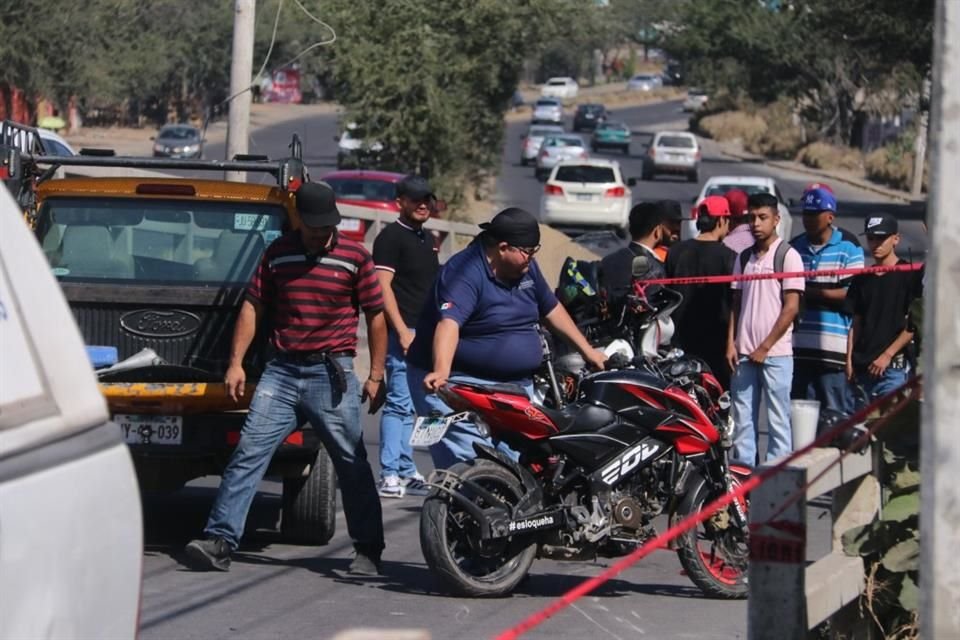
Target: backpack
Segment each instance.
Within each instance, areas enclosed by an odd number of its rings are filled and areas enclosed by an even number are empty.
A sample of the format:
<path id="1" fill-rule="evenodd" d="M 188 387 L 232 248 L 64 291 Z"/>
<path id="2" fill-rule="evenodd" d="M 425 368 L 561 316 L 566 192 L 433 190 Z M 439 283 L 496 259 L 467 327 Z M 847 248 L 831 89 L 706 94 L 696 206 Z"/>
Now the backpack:
<path id="1" fill-rule="evenodd" d="M 775 250 L 774 257 L 774 273 L 784 273 L 785 258 L 792 245 L 783 239 Z M 739 254 L 741 274 L 745 274 L 745 270 L 751 254 L 754 250 L 754 245 Z M 798 327 L 805 310 L 804 297 L 801 295 L 797 314 L 793 322 L 794 330 Z M 779 280 L 781 288 L 781 300 L 783 289 L 783 279 Z"/>

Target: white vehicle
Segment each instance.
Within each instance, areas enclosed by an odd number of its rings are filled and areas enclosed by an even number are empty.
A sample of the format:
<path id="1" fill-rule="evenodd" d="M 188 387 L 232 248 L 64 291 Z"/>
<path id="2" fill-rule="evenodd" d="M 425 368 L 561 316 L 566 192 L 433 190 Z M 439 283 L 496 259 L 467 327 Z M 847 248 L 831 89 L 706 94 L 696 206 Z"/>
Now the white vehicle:
<path id="1" fill-rule="evenodd" d="M 570 100 L 577 97 L 579 86 L 575 79 L 568 77 L 555 77 L 547 80 L 541 90 L 542 97 L 552 97 L 564 100 Z"/>
<path id="2" fill-rule="evenodd" d="M 140 494 L 131 457 L 118 426 L 112 422 L 72 314 L 38 244 L 24 223 L 21 212 L 5 189 L 0 189 L 0 519 L 0 638 L 135 638 L 138 630 L 143 542 Z"/>
<path id="3" fill-rule="evenodd" d="M 635 185 L 635 178 L 624 180 L 620 165 L 617 161 L 602 159 L 592 159 L 587 161 L 562 161 L 554 168 L 546 182 L 540 205 L 540 220 L 542 224 L 610 228 L 625 234 L 632 202 L 632 192 L 630 188 Z"/>
<path id="4" fill-rule="evenodd" d="M 336 166 L 338 170 L 359 168 L 365 168 L 369 161 L 374 158 L 383 151 L 383 144 L 378 141 L 367 143 L 363 141 L 363 132 L 357 123 L 351 122 L 346 125 L 341 135 L 333 137 L 338 144 Z"/>
<path id="5" fill-rule="evenodd" d="M 564 130 L 562 126 L 558 125 L 532 125 L 524 137 L 521 144 L 521 162 L 522 166 L 527 166 L 530 162 L 535 160 L 542 144 L 544 139 L 549 136 L 563 134 Z"/>
<path id="6" fill-rule="evenodd" d="M 644 160 L 643 173 L 643 180 L 652 180 L 660 173 L 684 174 L 689 182 L 698 182 L 701 151 L 696 136 L 688 132 L 663 131 L 656 133 L 648 149 L 647 156 Z"/>
<path id="7" fill-rule="evenodd" d="M 687 90 L 687 94 L 682 104 L 683 111 L 688 112 L 695 112 L 705 107 L 709 99 L 708 95 L 705 91 L 698 89 L 692 88 Z"/>
<path id="8" fill-rule="evenodd" d="M 558 98 L 540 98 L 534 104 L 531 122 L 532 124 L 543 123 L 553 124 L 562 126 L 564 117 L 563 108 L 562 104 Z"/>
<path id="9" fill-rule="evenodd" d="M 570 159 L 581 161 L 588 159 L 589 155 L 586 143 L 581 136 L 574 134 L 564 134 L 545 137 L 536 158 L 535 177 L 539 180 L 545 179 L 556 165 L 563 160 Z"/>
<path id="10" fill-rule="evenodd" d="M 661 76 L 656 74 L 638 74 L 629 79 L 627 85 L 627 89 L 631 91 L 650 91 L 663 87 L 663 80 Z"/>
<path id="11" fill-rule="evenodd" d="M 73 156 L 77 155 L 69 143 L 56 133 L 52 131 L 42 128 L 37 130 L 45 151 L 45 155 L 69 156 Z"/>
<path id="12" fill-rule="evenodd" d="M 792 220 L 788 206 L 792 206 L 792 202 L 784 198 L 774 179 L 767 176 L 714 176 L 708 179 L 703 186 L 700 193 L 694 200 L 693 215 L 695 216 L 697 207 L 704 198 L 711 195 L 723 195 L 732 189 L 741 189 L 749 195 L 756 193 L 766 193 L 773 194 L 779 201 L 778 207 L 780 215 L 780 222 L 777 228 L 778 236 L 786 240 L 792 239 Z M 683 221 L 680 238 L 684 239 L 696 237 L 698 233 L 695 219 Z"/>

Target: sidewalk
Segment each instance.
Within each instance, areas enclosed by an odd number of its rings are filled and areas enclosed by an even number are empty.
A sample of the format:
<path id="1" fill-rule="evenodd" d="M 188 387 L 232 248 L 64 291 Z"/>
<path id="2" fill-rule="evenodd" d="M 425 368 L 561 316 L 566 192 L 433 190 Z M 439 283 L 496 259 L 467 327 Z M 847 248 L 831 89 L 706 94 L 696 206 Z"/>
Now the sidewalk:
<path id="1" fill-rule="evenodd" d="M 860 176 L 848 171 L 836 170 L 815 169 L 798 162 L 792 161 L 770 159 L 744 150 L 741 144 L 730 142 L 718 142 L 712 139 L 698 136 L 702 143 L 703 148 L 709 152 L 738 159 L 744 162 L 759 163 L 772 167 L 808 175 L 830 181 L 843 183 L 852 186 L 895 200 L 908 204 L 917 202 L 909 192 L 901 191 L 867 180 Z M 919 201 L 926 201 L 926 194 L 922 194 Z"/>

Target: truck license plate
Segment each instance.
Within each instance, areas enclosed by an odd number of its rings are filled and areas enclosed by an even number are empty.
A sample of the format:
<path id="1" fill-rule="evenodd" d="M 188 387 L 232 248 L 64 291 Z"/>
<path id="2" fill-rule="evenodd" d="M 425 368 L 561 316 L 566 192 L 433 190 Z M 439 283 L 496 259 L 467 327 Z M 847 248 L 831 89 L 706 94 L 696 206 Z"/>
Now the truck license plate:
<path id="1" fill-rule="evenodd" d="M 118 414 L 112 419 L 119 425 L 126 444 L 155 445 L 181 445 L 183 436 L 182 416 L 147 415 L 129 414 Z"/>

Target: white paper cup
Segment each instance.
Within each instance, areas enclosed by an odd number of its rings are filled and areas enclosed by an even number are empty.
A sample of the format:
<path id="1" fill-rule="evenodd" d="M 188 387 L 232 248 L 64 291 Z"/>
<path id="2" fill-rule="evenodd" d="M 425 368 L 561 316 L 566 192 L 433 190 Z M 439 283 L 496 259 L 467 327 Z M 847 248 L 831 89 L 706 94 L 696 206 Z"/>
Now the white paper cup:
<path id="1" fill-rule="evenodd" d="M 820 407 L 820 402 L 816 400 L 791 400 L 791 422 L 793 445 L 793 450 L 798 450 L 808 445 L 816 439 Z"/>

